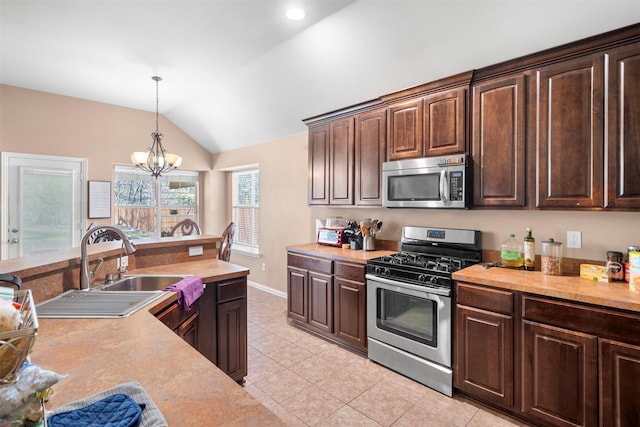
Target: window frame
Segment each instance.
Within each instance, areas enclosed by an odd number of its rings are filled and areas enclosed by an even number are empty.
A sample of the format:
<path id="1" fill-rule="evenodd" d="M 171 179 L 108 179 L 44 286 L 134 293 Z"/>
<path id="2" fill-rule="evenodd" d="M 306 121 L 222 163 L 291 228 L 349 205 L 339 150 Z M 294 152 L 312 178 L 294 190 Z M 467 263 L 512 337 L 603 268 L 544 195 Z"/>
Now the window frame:
<path id="1" fill-rule="evenodd" d="M 231 213 L 232 221 L 236 224 L 235 239 L 232 248 L 232 252 L 255 257 L 261 257 L 260 246 L 260 214 L 259 210 L 260 206 L 260 167 L 253 165 L 245 168 L 240 168 L 230 171 L 231 175 Z M 257 175 L 257 179 L 252 183 L 258 185 L 252 185 L 251 190 L 251 203 L 247 204 L 239 204 L 236 196 L 240 193 L 237 188 L 238 181 L 237 177 L 241 175 Z M 242 223 L 236 216 L 236 208 L 248 208 L 251 212 L 251 229 L 249 232 L 251 239 L 256 241 L 255 245 L 245 243 L 239 240 L 239 235 L 242 235 Z"/>
<path id="2" fill-rule="evenodd" d="M 157 239 L 168 236 L 163 235 L 169 230 L 162 230 L 163 218 L 172 217 L 173 214 L 163 214 L 163 210 L 186 209 L 193 208 L 194 212 L 192 215 L 180 215 L 180 220 L 190 218 L 199 223 L 200 187 L 200 180 L 199 173 L 195 171 L 181 170 L 175 170 L 160 176 L 156 179 L 148 173 L 132 166 L 124 165 L 116 165 L 114 168 L 114 182 L 113 203 L 114 207 L 113 222 L 117 222 L 118 218 L 117 213 L 119 209 L 125 208 L 153 209 L 156 221 L 153 236 L 141 237 L 144 239 Z M 149 205 L 120 205 L 116 203 L 116 193 L 117 181 L 128 175 L 135 178 L 139 177 L 141 181 L 149 182 L 153 184 L 153 189 L 154 193 L 152 197 L 154 203 Z M 162 184 L 167 182 L 180 182 L 193 183 L 195 187 L 195 206 L 187 205 L 162 205 Z M 129 235 L 128 231 L 124 228 L 125 234 Z"/>

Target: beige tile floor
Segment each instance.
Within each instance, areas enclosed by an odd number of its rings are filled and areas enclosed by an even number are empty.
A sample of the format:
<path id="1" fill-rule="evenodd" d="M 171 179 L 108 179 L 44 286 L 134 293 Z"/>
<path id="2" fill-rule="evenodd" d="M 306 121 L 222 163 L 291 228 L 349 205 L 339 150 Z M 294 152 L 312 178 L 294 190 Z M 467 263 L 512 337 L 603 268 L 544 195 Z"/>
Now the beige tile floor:
<path id="1" fill-rule="evenodd" d="M 251 286 L 248 291 L 248 373 L 244 388 L 290 426 L 421 426 L 450 427 L 454 426 L 489 427 L 525 426 L 527 425 L 493 412 L 457 395 L 450 398 L 408 379 L 343 348 L 289 325 L 286 318 L 286 299 Z"/>

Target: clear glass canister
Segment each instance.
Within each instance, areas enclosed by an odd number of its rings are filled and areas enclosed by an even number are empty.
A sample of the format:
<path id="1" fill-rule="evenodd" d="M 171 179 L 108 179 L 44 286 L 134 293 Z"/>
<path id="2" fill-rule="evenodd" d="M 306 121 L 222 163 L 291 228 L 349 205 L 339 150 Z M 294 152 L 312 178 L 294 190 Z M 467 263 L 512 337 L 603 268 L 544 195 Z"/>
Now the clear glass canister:
<path id="1" fill-rule="evenodd" d="M 562 242 L 556 242 L 551 238 L 548 240 L 542 242 L 541 271 L 547 275 L 562 275 Z"/>
<path id="2" fill-rule="evenodd" d="M 519 241 L 515 239 L 515 234 L 510 234 L 508 238 L 501 243 L 501 265 L 505 267 L 515 268 L 519 268 L 523 266 L 523 246 Z"/>

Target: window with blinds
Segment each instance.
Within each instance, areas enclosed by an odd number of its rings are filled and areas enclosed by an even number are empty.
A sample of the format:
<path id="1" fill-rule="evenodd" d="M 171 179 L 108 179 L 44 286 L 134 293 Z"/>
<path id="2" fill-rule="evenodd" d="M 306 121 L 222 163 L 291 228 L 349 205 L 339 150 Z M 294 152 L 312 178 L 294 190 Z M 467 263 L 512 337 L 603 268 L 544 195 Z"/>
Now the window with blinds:
<path id="1" fill-rule="evenodd" d="M 232 171 L 232 220 L 236 225 L 236 229 L 234 241 L 234 250 L 255 254 L 259 254 L 259 196 L 260 192 L 259 177 L 259 169 L 247 169 L 247 170 Z"/>
<path id="2" fill-rule="evenodd" d="M 175 170 L 161 176 L 157 180 L 148 173 L 136 168 L 127 166 L 115 166 L 114 193 L 114 218 L 116 225 L 123 229 L 130 238 L 155 238 L 167 236 L 173 226 L 184 219 L 188 218 L 198 222 L 198 172 Z"/>

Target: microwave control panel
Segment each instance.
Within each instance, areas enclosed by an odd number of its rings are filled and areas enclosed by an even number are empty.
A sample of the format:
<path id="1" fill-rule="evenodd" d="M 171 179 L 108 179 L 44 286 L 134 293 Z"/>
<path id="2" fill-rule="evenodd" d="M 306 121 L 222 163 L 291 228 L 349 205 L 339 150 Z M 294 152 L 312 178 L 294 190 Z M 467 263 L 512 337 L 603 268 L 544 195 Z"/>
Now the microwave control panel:
<path id="1" fill-rule="evenodd" d="M 450 185 L 450 201 L 464 201 L 464 175 L 462 171 L 457 171 L 455 172 L 451 172 L 449 177 Z"/>

